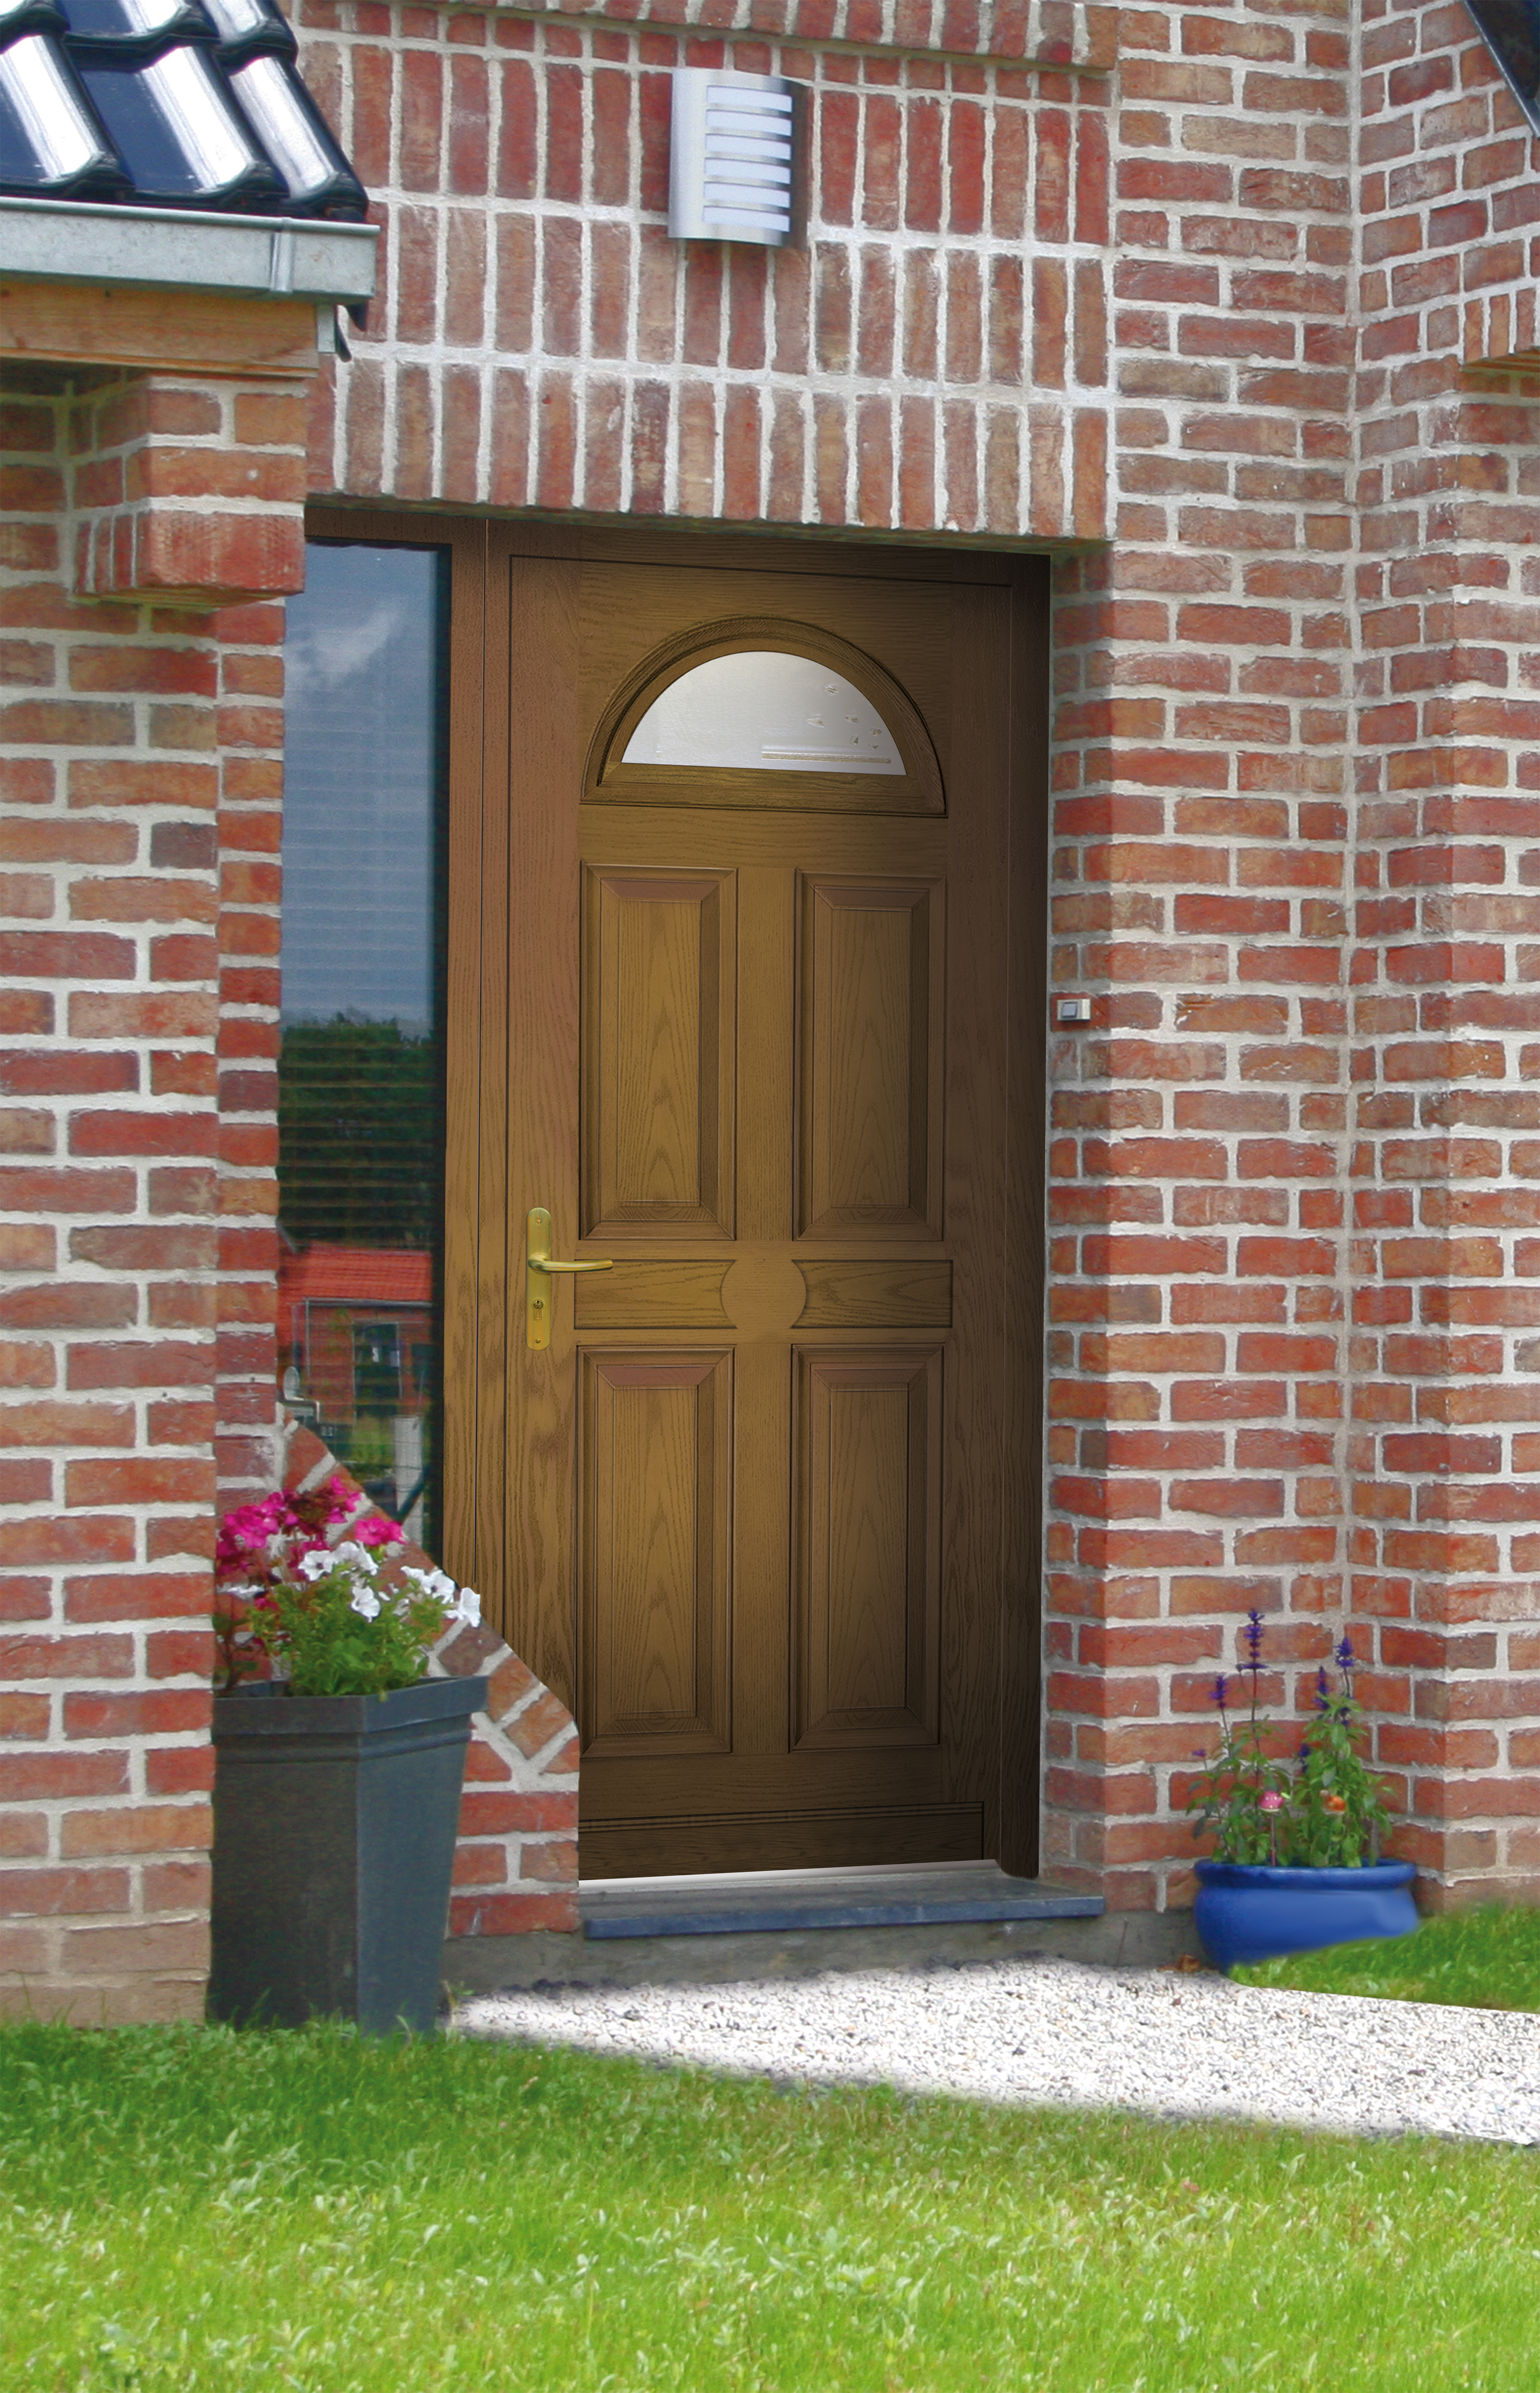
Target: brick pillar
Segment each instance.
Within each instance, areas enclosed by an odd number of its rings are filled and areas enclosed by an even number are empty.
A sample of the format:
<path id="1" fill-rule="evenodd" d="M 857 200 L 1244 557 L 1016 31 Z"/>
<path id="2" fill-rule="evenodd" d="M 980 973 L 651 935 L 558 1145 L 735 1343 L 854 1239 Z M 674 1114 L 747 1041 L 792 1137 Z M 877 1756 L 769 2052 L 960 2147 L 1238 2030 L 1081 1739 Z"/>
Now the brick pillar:
<path id="1" fill-rule="evenodd" d="M 1361 681 L 1353 1072 L 1355 1083 L 1354 1606 L 1372 1636 L 1378 1757 L 1403 1798 L 1428 1899 L 1440 1903 L 1540 1887 L 1540 582 L 1533 563 L 1540 522 L 1538 360 L 1508 353 L 1535 340 L 1533 138 L 1465 10 L 1368 2 L 1364 37 L 1358 617 Z"/>
<path id="2" fill-rule="evenodd" d="M 1194 1749 L 1209 1743 L 1214 1676 L 1235 1667 L 1246 1610 L 1267 1615 L 1271 1701 L 1299 1705 L 1343 1618 L 1342 1440 L 1347 660 L 1351 203 L 1348 51 L 1340 24 L 1327 8 L 1267 19 L 1127 13 L 1112 163 L 1116 423 L 1108 553 L 1064 560 L 1058 580 L 1051 971 L 1055 987 L 1092 994 L 1092 1026 L 1051 1039 L 1044 1869 L 1129 1908 L 1188 1900 L 1194 1843 L 1181 1810 Z"/>
<path id="3" fill-rule="evenodd" d="M 216 619 L 221 641 L 221 785 L 218 835 L 221 872 L 218 1095 L 220 1116 L 218 1418 L 216 1445 L 221 1509 L 267 1492 L 281 1481 L 281 1450 L 276 1413 L 277 1129 L 281 919 L 284 608 L 276 601 L 222 609 Z"/>
<path id="4" fill-rule="evenodd" d="M 201 2014 L 206 1960 L 211 1563 L 219 1352 L 221 1164 L 236 1220 L 270 1222 L 270 1138 L 223 1134 L 217 1101 L 221 805 L 240 824 L 271 804 L 281 718 L 273 663 L 281 608 L 262 602 L 223 617 L 206 610 L 216 598 L 258 599 L 296 585 L 304 556 L 298 477 L 303 404 L 294 377 L 80 376 L 63 368 L 7 368 L 0 400 L 0 584 L 8 695 L 0 709 L 0 2007 L 97 2021 Z M 250 892 L 237 872 L 230 903 L 238 915 Z"/>
<path id="5" fill-rule="evenodd" d="M 285 593 L 304 586 L 306 386 L 297 376 L 218 381 L 160 373 L 126 374 L 82 395 L 72 413 L 74 586 L 81 595 L 108 597 L 125 593 L 206 608 L 222 598 Z"/>

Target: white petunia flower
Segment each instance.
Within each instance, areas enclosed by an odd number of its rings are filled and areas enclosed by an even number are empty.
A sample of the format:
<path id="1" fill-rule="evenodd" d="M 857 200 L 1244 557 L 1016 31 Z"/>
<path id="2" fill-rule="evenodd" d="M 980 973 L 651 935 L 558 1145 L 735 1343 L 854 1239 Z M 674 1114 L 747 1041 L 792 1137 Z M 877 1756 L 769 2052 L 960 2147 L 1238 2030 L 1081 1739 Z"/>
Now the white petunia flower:
<path id="1" fill-rule="evenodd" d="M 312 1584 L 330 1574 L 336 1565 L 336 1556 L 323 1549 L 313 1550 L 300 1557 L 297 1563 L 298 1576 Z"/>
<path id="2" fill-rule="evenodd" d="M 459 1592 L 458 1603 L 456 1609 L 458 1617 L 468 1625 L 477 1624 L 481 1617 L 481 1598 L 476 1590 L 468 1587 L 462 1587 Z"/>
<path id="3" fill-rule="evenodd" d="M 359 1583 L 355 1586 L 348 1608 L 367 1621 L 372 1621 L 382 1610 L 382 1601 L 376 1592 L 367 1584 Z"/>
<path id="4" fill-rule="evenodd" d="M 372 1553 L 368 1548 L 354 1540 L 344 1540 L 332 1550 L 331 1561 L 333 1565 L 345 1565 L 355 1571 L 360 1571 L 372 1579 L 377 1575 L 378 1564 Z"/>
<path id="5" fill-rule="evenodd" d="M 411 1584 L 419 1596 L 448 1605 L 451 1604 L 456 1592 L 455 1584 L 447 1573 L 433 1566 L 425 1570 L 409 1567 L 402 1570 L 400 1576 Z"/>

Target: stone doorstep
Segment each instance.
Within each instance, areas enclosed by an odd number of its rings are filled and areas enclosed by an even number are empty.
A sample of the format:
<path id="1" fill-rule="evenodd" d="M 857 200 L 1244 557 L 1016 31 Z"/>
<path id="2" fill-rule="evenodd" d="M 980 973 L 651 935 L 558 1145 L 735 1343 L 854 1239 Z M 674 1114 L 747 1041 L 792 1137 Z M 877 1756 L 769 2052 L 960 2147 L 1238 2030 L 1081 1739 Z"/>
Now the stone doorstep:
<path id="1" fill-rule="evenodd" d="M 1007 1876 L 995 1863 L 962 1862 L 857 1868 L 803 1869 L 673 1877 L 588 1880 L 580 1886 L 580 1913 L 586 1940 L 610 1940 L 850 1928 L 907 1927 L 1021 1919 L 1055 1919 L 1101 1916 L 1105 1904 L 1101 1896 L 1071 1893 L 1038 1880 Z"/>
<path id="2" fill-rule="evenodd" d="M 1077 1918 L 950 1923 L 916 1927 L 829 1929 L 597 1940 L 540 1929 L 512 1936 L 453 1938 L 443 1947 L 443 1981 L 452 1997 L 511 1989 L 733 1983 L 879 1969 L 926 1969 L 1030 1958 L 1060 1958 L 1115 1968 L 1167 1967 L 1198 1951 L 1191 1913 L 1139 1911 Z"/>
<path id="3" fill-rule="evenodd" d="M 1100 1897 L 1072 1896 L 1035 1880 L 1009 1880 L 992 1865 L 963 1863 L 868 1871 L 761 1873 L 731 1879 L 587 1882 L 581 1890 L 584 1931 L 447 1940 L 442 1972 L 451 1994 L 494 1992 L 501 1988 L 735 1982 L 882 1968 L 920 1969 L 1038 1956 L 1123 1967 L 1166 1966 L 1198 1951 L 1191 1912 L 1105 1912 Z M 781 1909 L 812 1909 L 817 1881 L 824 1881 L 826 1908 L 816 1924 L 755 1925 L 773 1900 Z M 644 1924 L 644 1902 L 661 1918 L 660 1897 L 682 1907 L 693 1898 L 696 1913 L 689 1925 L 660 1932 Z M 592 1922 L 607 1904 L 611 1920 L 633 1904 L 625 1931 L 594 1934 Z M 942 1913 L 925 1903 L 915 1880 L 946 1885 L 932 1900 L 952 1907 Z M 884 1903 L 887 1918 L 850 1920 L 854 1902 L 866 1910 Z M 743 1897 L 744 1908 L 731 1925 L 730 1890 Z M 985 1911 L 961 1911 L 971 1893 Z M 963 1890 L 987 1873 L 987 1889 Z M 900 1905 L 922 1917 L 891 1916 Z M 832 1916 L 842 1903 L 847 1916 L 838 1924 Z"/>

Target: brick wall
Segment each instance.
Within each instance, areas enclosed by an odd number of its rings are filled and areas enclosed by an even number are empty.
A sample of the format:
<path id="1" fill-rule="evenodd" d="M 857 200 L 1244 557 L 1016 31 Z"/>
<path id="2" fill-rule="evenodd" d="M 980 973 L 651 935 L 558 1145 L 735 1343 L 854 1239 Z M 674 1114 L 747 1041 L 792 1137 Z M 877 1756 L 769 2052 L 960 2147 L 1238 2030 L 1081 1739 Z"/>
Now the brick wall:
<path id="1" fill-rule="evenodd" d="M 1350 126 L 1329 70 L 1351 51 L 1331 20 L 1126 18 L 1124 83 L 1163 105 L 1118 115 L 1115 281 L 1115 379 L 1121 398 L 1114 550 L 1064 572 L 1056 972 L 1100 987 L 1103 1037 L 1059 1044 L 1055 1180 L 1050 1770 L 1051 1850 L 1072 1873 L 1104 1874 L 1115 1902 L 1181 1898 L 1181 1837 L 1169 1821 L 1213 1670 L 1235 1660 L 1235 1614 L 1255 1602 L 1271 1616 L 1274 1693 L 1308 1705 L 1310 1673 L 1341 1622 L 1352 1632 L 1379 1759 L 1408 1818 L 1396 1848 L 1419 1863 L 1429 1900 L 1540 1882 L 1540 1561 L 1534 1272 L 1533 930 L 1536 628 L 1531 564 L 1540 386 L 1500 368 L 1531 342 L 1534 144 L 1463 7 L 1364 10 L 1361 117 Z"/>
<path id="2" fill-rule="evenodd" d="M 706 39 L 662 22 L 639 30 L 577 10 L 545 18 L 300 0 L 306 72 L 355 157 L 385 227 L 382 301 L 314 427 L 312 490 L 447 503 L 1016 535 L 1098 537 L 1104 530 L 1107 351 L 1104 243 L 1108 11 L 958 8 L 936 34 L 976 55 L 914 56 L 932 12 L 916 9 L 908 49 L 873 46 L 878 12 L 812 7 L 823 42 Z M 723 63 L 790 76 L 808 93 L 808 245 L 777 251 L 666 239 L 669 68 Z M 1044 55 L 1067 63 L 1037 72 L 1027 60 Z"/>
<path id="3" fill-rule="evenodd" d="M 1405 1848 L 1451 1888 L 1540 1888 L 1540 1163 L 1534 887 L 1540 877 L 1540 616 L 1532 551 L 1539 520 L 1540 380 L 1487 366 L 1533 343 L 1536 145 L 1462 7 L 1370 8 L 1364 34 L 1358 612 L 1358 840 L 1351 1067 L 1355 1091 L 1354 1603 L 1376 1642 L 1381 1756 L 1405 1787 L 1416 1827 Z"/>
<path id="4" fill-rule="evenodd" d="M 221 1307 L 220 1172 L 237 1214 L 260 1208 L 238 1177 L 243 1150 L 219 1117 L 221 807 L 241 823 L 279 738 L 272 647 L 280 607 L 194 612 L 189 580 L 203 571 L 222 596 L 241 572 L 254 590 L 293 581 L 300 526 L 296 477 L 305 402 L 296 386 L 7 366 L 0 373 L 0 2008 L 68 2011 L 82 2022 L 202 2013 L 207 1916 L 209 1611 Z M 221 503 L 231 479 L 287 483 L 259 535 Z M 269 1166 L 270 1124 L 254 1142 Z"/>
<path id="5" fill-rule="evenodd" d="M 280 978 L 284 608 L 270 599 L 220 611 L 220 630 L 228 642 L 220 728 L 224 747 L 217 834 L 220 865 L 218 1064 L 219 1152 L 217 1455 L 221 1509 L 263 1494 L 281 1481 L 276 1415 L 277 1121 Z M 281 401 L 303 424 L 305 403 L 290 395 Z"/>
<path id="6" fill-rule="evenodd" d="M 1379 1755 L 1413 1813 L 1405 1844 L 1446 1891 L 1540 1878 L 1540 1419 L 1533 936 L 1539 738 L 1532 532 L 1540 367 L 1530 305 L 1535 149 L 1459 7 L 1125 9 L 1093 9 L 800 0 L 618 0 L 514 12 L 300 0 L 307 73 L 380 201 L 387 279 L 354 361 L 326 372 L 308 416 L 314 494 L 1048 545 L 1058 555 L 1052 974 L 1095 999 L 1092 1025 L 1053 1040 L 1046 1866 L 1132 1906 L 1183 1899 L 1191 1848 L 1178 1811 L 1210 1682 L 1251 1603 L 1269 1615 L 1277 1694 L 1297 1702 L 1344 1622 L 1364 1653 Z M 4 517 L 7 862 L 6 1321 L 7 1740 L 0 1750 L 13 1970 L 98 1988 L 122 2011 L 194 2000 L 205 1664 L 162 1602 L 202 1614 L 215 1439 L 230 1493 L 275 1481 L 271 1312 L 281 562 L 294 528 L 296 390 L 204 389 L 59 388 L 34 376 L 7 398 Z M 723 60 L 804 85 L 813 142 L 807 247 L 776 253 L 666 242 L 667 69 Z M 565 1750 L 555 1725 L 538 1753 L 489 1746 L 456 1924 L 502 1928 L 549 1830 L 518 1805 Z M 219 616 L 191 613 L 144 507 L 241 526 L 242 487 L 216 456 L 252 448 L 274 556 Z M 151 1862 L 126 1850 L 138 1819 L 185 1840 Z M 183 1942 L 111 1942 L 137 1909 Z M 109 1708 L 176 1699 L 188 1725 Z"/>
<path id="7" fill-rule="evenodd" d="M 1185 1899 L 1191 1845 L 1178 1815 L 1213 1682 L 1252 1603 L 1270 1617 L 1271 1693 L 1304 1706 L 1318 1661 L 1346 1624 L 1363 1651 L 1380 1759 L 1414 1813 L 1403 1846 L 1449 1885 L 1527 1873 L 1540 1615 L 1529 1589 L 1528 1310 L 1527 861 L 1529 389 L 1481 366 L 1532 347 L 1533 147 L 1463 7 L 1134 8 L 1104 16 L 787 7 L 705 33 L 700 8 L 651 0 L 483 15 L 307 3 L 307 68 L 361 156 L 388 229 L 389 300 L 314 419 L 316 491 L 1024 542 L 1059 549 L 1052 974 L 1096 999 L 1092 1027 L 1054 1040 L 1045 1864 L 1128 1905 Z M 812 132 L 808 246 L 780 253 L 668 243 L 663 229 L 667 68 L 718 59 L 803 84 Z"/>
<path id="8" fill-rule="evenodd" d="M 1095 992 L 1090 1031 L 1052 1040 L 1045 1862 L 1129 1906 L 1186 1898 L 1192 1846 L 1178 1812 L 1195 1746 L 1207 1743 L 1215 1673 L 1234 1666 L 1240 1617 L 1254 1604 L 1269 1617 L 1270 1699 L 1296 1697 L 1338 1632 L 1343 1605 L 1344 1232 L 1351 557 L 1348 283 L 1353 241 L 1348 20 L 1331 6 L 1272 15 L 1151 10 L 1127 13 L 1112 169 L 1114 383 L 1117 404 L 1111 550 L 1063 565 L 1059 580 L 1051 971 L 1056 983 Z"/>

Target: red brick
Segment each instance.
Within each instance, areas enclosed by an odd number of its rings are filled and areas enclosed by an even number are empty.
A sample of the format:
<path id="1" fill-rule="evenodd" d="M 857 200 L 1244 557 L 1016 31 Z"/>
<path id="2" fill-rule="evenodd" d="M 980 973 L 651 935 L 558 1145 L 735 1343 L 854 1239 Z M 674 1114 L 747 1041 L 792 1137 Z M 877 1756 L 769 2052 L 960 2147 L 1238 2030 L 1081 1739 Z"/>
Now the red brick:
<path id="1" fill-rule="evenodd" d="M 537 1929 L 571 1931 L 580 1925 L 575 1887 L 568 1891 L 455 1894 L 450 1900 L 449 1925 L 450 1937 L 472 1934 L 494 1936 L 523 1933 Z"/>
<path id="2" fill-rule="evenodd" d="M 168 1734 L 208 1733 L 210 1696 L 202 1690 L 161 1690 L 150 1693 L 99 1695 L 68 1692 L 63 1698 L 64 1734 L 70 1740 L 139 1738 Z"/>

